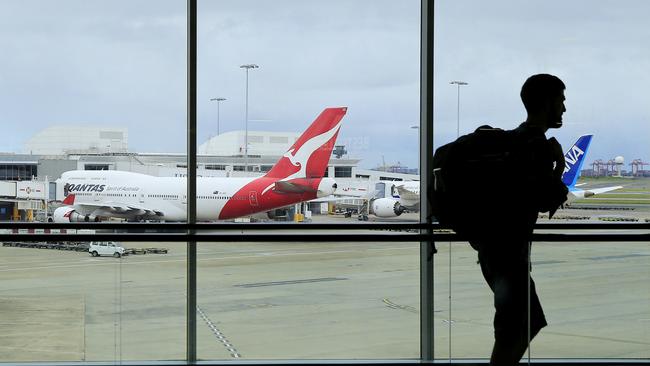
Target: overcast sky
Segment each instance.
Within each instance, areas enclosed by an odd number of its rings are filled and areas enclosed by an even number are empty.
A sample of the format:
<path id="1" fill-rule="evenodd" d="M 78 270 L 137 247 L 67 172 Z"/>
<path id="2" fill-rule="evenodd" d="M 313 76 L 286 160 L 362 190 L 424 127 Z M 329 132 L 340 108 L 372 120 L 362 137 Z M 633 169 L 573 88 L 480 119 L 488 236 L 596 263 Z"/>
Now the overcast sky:
<path id="1" fill-rule="evenodd" d="M 366 167 L 399 162 L 412 167 L 418 166 L 417 130 L 410 128 L 419 121 L 419 59 L 420 9 L 418 0 L 341 0 L 337 1 L 199 0 L 198 143 L 216 134 L 216 104 L 208 99 L 221 96 L 220 132 L 244 128 L 245 72 L 238 66 L 253 62 L 261 67 L 249 73 L 249 130 L 302 131 L 325 106 L 349 106 L 338 142 Z M 650 160 L 650 102 L 647 91 L 650 80 L 650 28 L 647 24 L 649 1 L 472 1 L 437 1 L 435 31 L 435 139 L 438 145 L 456 137 L 457 88 L 448 82 L 459 79 L 470 84 L 461 88 L 460 129 L 464 134 L 485 123 L 512 129 L 526 117 L 518 95 L 522 83 L 530 74 L 546 72 L 558 75 L 567 85 L 565 127 L 553 133 L 566 148 L 582 133 L 596 134 L 587 161 L 623 155 L 628 162 L 635 158 Z M 24 152 L 24 144 L 36 131 L 51 125 L 91 125 L 127 127 L 130 150 L 142 152 L 181 152 L 185 150 L 186 102 L 186 39 L 185 2 L 176 0 L 62 0 L 0 0 L 0 117 L 4 138 L 0 151 Z"/>

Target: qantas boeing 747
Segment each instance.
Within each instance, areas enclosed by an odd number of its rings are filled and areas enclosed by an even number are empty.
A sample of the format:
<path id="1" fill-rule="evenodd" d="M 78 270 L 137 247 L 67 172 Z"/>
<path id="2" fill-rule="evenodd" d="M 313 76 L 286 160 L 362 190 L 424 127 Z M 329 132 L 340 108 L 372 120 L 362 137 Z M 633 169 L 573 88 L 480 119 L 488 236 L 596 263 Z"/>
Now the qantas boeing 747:
<path id="1" fill-rule="evenodd" d="M 262 177 L 197 178 L 197 221 L 223 220 L 252 215 L 297 203 L 331 195 L 337 189 L 334 179 L 323 177 L 329 161 L 343 118 L 347 111 L 346 107 L 326 108 L 270 170 Z M 56 183 L 64 185 L 65 205 L 56 209 L 52 219 L 56 222 L 73 222 L 98 221 L 102 218 L 112 217 L 133 220 L 151 219 L 169 221 L 185 221 L 187 204 L 186 187 L 187 178 L 167 177 L 157 177 L 136 173 L 120 171 L 68 171 Z"/>

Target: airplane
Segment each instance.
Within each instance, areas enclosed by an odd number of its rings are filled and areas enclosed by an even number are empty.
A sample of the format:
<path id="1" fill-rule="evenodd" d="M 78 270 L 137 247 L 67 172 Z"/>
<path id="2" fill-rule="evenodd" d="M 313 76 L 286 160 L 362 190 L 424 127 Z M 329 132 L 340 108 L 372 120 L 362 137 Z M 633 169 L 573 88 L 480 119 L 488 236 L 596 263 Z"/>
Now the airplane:
<path id="1" fill-rule="evenodd" d="M 392 188 L 392 197 L 379 198 L 372 200 L 370 207 L 371 213 L 378 217 L 392 217 L 399 216 L 405 212 L 415 212 L 419 211 L 420 205 L 420 181 L 406 181 L 404 182 L 394 184 Z"/>
<path id="2" fill-rule="evenodd" d="M 323 178 L 347 107 L 336 107 L 325 109 L 267 173 L 260 177 L 197 177 L 197 221 L 226 220 L 269 211 L 297 203 L 331 195 L 337 186 L 333 178 Z M 135 221 L 145 220 L 176 221 L 186 221 L 187 194 L 185 177 L 156 177 L 138 173 L 111 170 L 107 171 L 70 171 L 63 173 L 57 183 L 64 186 L 64 205 L 54 211 L 51 222 L 81 222 L 98 221 L 102 218 L 120 218 Z"/>
<path id="3" fill-rule="evenodd" d="M 363 181 L 346 182 L 342 183 L 328 200 L 335 203 L 338 208 L 346 208 L 351 215 L 352 210 L 358 210 L 360 219 L 367 220 L 368 209 L 377 216 L 382 217 L 391 217 L 398 216 L 407 210 L 414 212 L 419 210 L 419 192 L 420 186 L 418 181 L 402 181 L 398 182 L 388 181 L 375 181 L 361 180 Z M 399 215 L 395 214 L 396 205 Z"/>
<path id="4" fill-rule="evenodd" d="M 599 194 L 622 188 L 622 186 L 614 186 L 598 188 L 593 188 L 584 190 L 576 187 L 583 184 L 576 184 L 576 183 L 580 175 L 581 169 L 584 162 L 584 158 L 590 145 L 593 134 L 581 135 L 572 146 L 565 154 L 565 167 L 562 179 L 563 183 L 569 188 L 569 192 L 567 202 L 564 204 L 569 204 L 576 200 L 590 197 Z"/>
<path id="5" fill-rule="evenodd" d="M 580 174 L 584 159 L 592 139 L 593 135 L 587 134 L 579 137 L 577 140 L 565 154 L 565 166 L 562 178 L 563 183 L 569 188 L 566 204 L 570 204 L 576 200 L 590 197 L 599 194 L 622 188 L 622 186 L 615 186 L 598 188 L 584 189 L 576 188 L 582 184 L 576 184 Z M 419 208 L 419 194 L 420 190 L 419 181 L 414 181 L 395 184 L 395 189 L 400 193 L 391 197 L 381 198 L 373 200 L 370 206 L 371 211 L 375 216 L 383 218 L 400 216 L 403 213 L 409 211 L 417 211 Z"/>

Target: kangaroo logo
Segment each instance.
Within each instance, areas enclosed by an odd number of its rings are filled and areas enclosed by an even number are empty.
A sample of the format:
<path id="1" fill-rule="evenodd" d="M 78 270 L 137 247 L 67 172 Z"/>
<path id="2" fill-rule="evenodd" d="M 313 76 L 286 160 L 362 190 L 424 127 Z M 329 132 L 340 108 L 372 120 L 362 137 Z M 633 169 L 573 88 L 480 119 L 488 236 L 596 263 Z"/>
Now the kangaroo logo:
<path id="1" fill-rule="evenodd" d="M 289 159 L 290 163 L 294 166 L 298 167 L 301 165 L 300 161 L 297 161 L 294 154 L 295 148 L 293 148 L 289 150 L 282 156 Z"/>
<path id="2" fill-rule="evenodd" d="M 301 178 L 306 177 L 306 173 L 307 163 L 309 159 L 316 151 L 319 148 L 329 141 L 339 130 L 341 123 L 340 121 L 336 126 L 329 130 L 308 140 L 302 145 L 296 149 L 290 149 L 283 157 L 287 157 L 293 166 L 300 167 L 298 171 L 285 178 L 287 180 L 295 178 Z"/>
<path id="3" fill-rule="evenodd" d="M 309 159 L 316 151 L 318 149 L 334 137 L 340 128 L 342 122 L 340 122 L 331 129 L 306 141 L 299 147 L 293 147 L 286 152 L 283 157 L 288 159 L 291 165 L 299 168 L 299 170 L 277 181 L 285 181 L 297 178 L 303 178 L 307 177 L 307 163 Z M 265 188 L 262 192 L 262 194 L 266 193 L 270 188 L 274 186 L 275 182 Z"/>

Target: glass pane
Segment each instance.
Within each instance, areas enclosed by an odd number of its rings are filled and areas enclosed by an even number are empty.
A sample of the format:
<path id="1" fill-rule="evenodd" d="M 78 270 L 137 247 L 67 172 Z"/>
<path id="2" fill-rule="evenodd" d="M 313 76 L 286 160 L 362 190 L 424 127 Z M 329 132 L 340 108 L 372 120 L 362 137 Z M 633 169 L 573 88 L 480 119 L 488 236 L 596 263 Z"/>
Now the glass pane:
<path id="1" fill-rule="evenodd" d="M 540 243 L 533 243 L 532 260 L 532 275 L 549 325 L 532 341 L 531 350 L 532 358 L 605 358 L 650 358 L 647 345 L 650 341 L 650 286 L 650 245 L 646 243 L 625 242 L 615 243 Z M 435 264 L 435 359 L 447 359 L 451 350 L 451 358 L 489 358 L 493 341 L 492 321 L 494 313 L 492 293 L 482 277 L 480 267 L 476 262 L 477 254 L 468 243 L 452 243 L 451 274 L 449 270 L 449 243 L 439 243 Z M 449 294 L 451 289 L 451 313 Z"/>
<path id="2" fill-rule="evenodd" d="M 557 138 L 565 150 L 566 171 L 574 170 L 582 174 L 577 181 L 565 181 L 571 190 L 569 205 L 555 214 L 553 222 L 647 222 L 649 197 L 646 163 L 650 152 L 644 139 L 650 132 L 650 126 L 642 121 L 650 110 L 636 86 L 647 84 L 649 74 L 638 71 L 647 68 L 650 58 L 645 47 L 650 34 L 644 14 L 649 5 L 642 1 L 628 1 L 614 5 L 606 1 L 539 1 L 517 2 L 498 0 L 485 7 L 481 1 L 435 2 L 435 147 L 440 146 L 485 124 L 506 129 L 516 128 L 527 116 L 519 95 L 523 82 L 532 74 L 549 73 L 559 76 L 566 84 L 566 110 L 562 128 L 549 130 L 546 135 Z M 647 244 L 621 243 L 576 244 L 568 243 L 533 243 L 532 273 L 549 324 L 532 343 L 532 358 L 593 357 L 648 357 L 648 298 Z M 446 276 L 445 280 L 436 279 L 436 285 L 452 287 L 452 357 L 488 357 L 492 342 L 491 317 L 484 313 L 493 309 L 491 298 L 464 318 L 463 307 L 468 303 L 455 301 L 470 284 L 483 285 L 474 291 L 488 291 L 477 265 L 473 272 L 479 277 L 469 280 L 463 273 L 472 264 L 452 255 L 451 259 L 436 258 L 436 262 L 445 268 L 436 268 L 436 274 Z M 461 330 L 464 319 L 477 319 L 486 316 L 472 327 L 485 343 L 476 343 L 478 335 L 466 334 Z M 448 357 L 449 343 L 444 343 L 436 351 L 436 357 Z M 593 135 L 591 144 L 583 145 L 577 142 L 582 135 Z M 507 197 L 503 205 L 517 205 L 520 198 Z M 436 299 L 437 309 L 449 309 L 441 299 Z M 549 222 L 548 214 L 542 214 L 537 222 Z M 449 290 L 437 289 L 439 298 Z M 437 335 L 445 333 L 437 322 Z M 464 336 L 454 337 L 455 330 Z"/>
<path id="3" fill-rule="evenodd" d="M 180 212 L 177 217 L 184 217 L 184 204 L 153 199 L 162 185 L 148 182 L 149 177 L 135 173 L 157 176 L 174 176 L 173 164 L 186 161 L 186 2 L 174 0 L 101 1 L 65 0 L 52 2 L 35 0 L 22 2 L 0 1 L 0 65 L 3 86 L 0 91 L 1 123 L 5 142 L 0 149 L 0 195 L 5 201 L 0 206 L 0 220 L 58 222 L 82 221 L 167 220 L 171 211 Z M 126 256 L 119 259 L 108 256 L 91 257 L 86 247 L 84 253 L 67 250 L 45 250 L 17 247 L 3 247 L 0 292 L 9 305 L 0 307 L 2 323 L 0 361 L 95 361 L 184 359 L 185 355 L 185 271 L 184 244 L 176 244 L 167 255 Z M 176 180 L 173 188 L 183 192 L 186 183 Z M 75 181 L 68 181 L 64 174 L 71 171 Z"/>
<path id="4" fill-rule="evenodd" d="M 477 252 L 466 242 L 441 242 L 436 244 L 438 251 L 434 256 L 434 331 L 435 339 L 434 356 L 436 360 L 469 358 L 476 359 L 489 359 L 494 338 L 492 324 L 494 313 L 492 292 L 483 278 L 480 267 L 477 262 Z"/>
<path id="5" fill-rule="evenodd" d="M 349 197 L 347 201 L 329 201 L 331 212 L 355 211 L 351 218 L 355 222 L 361 212 L 361 221 L 399 217 L 417 221 L 418 202 L 404 200 L 393 196 L 390 185 L 378 193 L 374 184 L 382 180 L 419 180 L 418 126 L 419 122 L 420 1 L 414 0 L 396 2 L 379 0 L 347 1 L 308 1 L 282 0 L 271 3 L 263 0 L 245 2 L 233 1 L 199 1 L 198 140 L 199 175 L 210 177 L 261 177 L 265 175 L 299 185 L 298 179 L 308 178 L 311 182 L 326 177 L 338 185 L 333 195 Z M 267 197 L 282 188 L 266 189 L 271 183 L 261 184 L 262 188 L 256 191 L 259 197 L 250 204 L 263 213 L 275 209 L 287 211 L 282 217 L 294 217 L 286 207 L 296 203 L 295 192 L 282 191 L 282 200 Z M 345 109 L 341 122 L 328 123 L 327 113 L 336 108 Z M 363 204 L 374 198 L 383 199 L 376 213 L 372 205 Z M 215 163 L 225 166 L 223 170 L 207 169 Z M 315 198 L 303 193 L 301 200 Z M 258 220 L 273 220 L 264 214 Z M 317 198 L 330 195 L 321 191 Z"/>
<path id="6" fill-rule="evenodd" d="M 96 255 L 89 253 L 89 242 L 50 242 L 30 243 L 17 239 L 11 242 L 4 242 L 0 250 L 0 320 L 0 362 L 108 361 L 113 362 L 140 360 L 180 360 L 185 358 L 185 323 L 186 245 L 182 243 L 118 243 L 119 249 L 106 247 Z"/>
<path id="7" fill-rule="evenodd" d="M 537 358 L 582 358 L 587 355 L 591 358 L 614 358 L 649 359 L 650 353 L 650 243 L 619 242 L 615 243 L 537 243 L 533 251 L 533 272 L 549 325 L 532 343 L 532 357 Z"/>
<path id="8" fill-rule="evenodd" d="M 198 353 L 200 359 L 224 360 L 231 359 L 342 359 L 419 358 L 419 245 L 415 243 L 248 243 L 237 243 L 204 243 L 198 247 Z"/>

